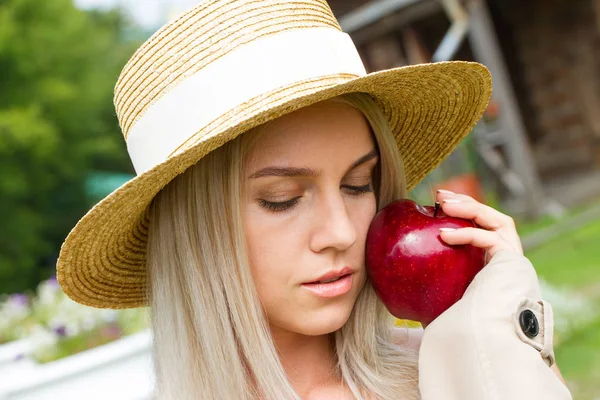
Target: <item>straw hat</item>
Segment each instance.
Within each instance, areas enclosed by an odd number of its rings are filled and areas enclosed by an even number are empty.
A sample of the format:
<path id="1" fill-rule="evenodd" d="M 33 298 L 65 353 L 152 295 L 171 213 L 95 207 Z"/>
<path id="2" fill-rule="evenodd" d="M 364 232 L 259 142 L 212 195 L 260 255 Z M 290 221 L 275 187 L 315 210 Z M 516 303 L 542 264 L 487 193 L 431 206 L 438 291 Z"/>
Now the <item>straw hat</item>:
<path id="1" fill-rule="evenodd" d="M 314 103 L 349 92 L 366 92 L 374 98 L 388 118 L 405 163 L 408 189 L 412 188 L 440 163 L 470 131 L 485 109 L 491 92 L 491 78 L 488 70 L 478 63 L 450 62 L 403 67 L 367 74 L 352 40 L 343 32 L 325 0 L 211 0 L 203 2 L 160 29 L 138 49 L 124 68 L 116 84 L 114 101 L 118 117 L 137 176 L 112 193 L 89 211 L 76 225 L 63 243 L 57 265 L 57 278 L 66 294 L 78 303 L 103 308 L 127 308 L 147 305 L 145 260 L 148 226 L 147 209 L 155 195 L 166 185 L 208 153 L 253 127 Z"/>

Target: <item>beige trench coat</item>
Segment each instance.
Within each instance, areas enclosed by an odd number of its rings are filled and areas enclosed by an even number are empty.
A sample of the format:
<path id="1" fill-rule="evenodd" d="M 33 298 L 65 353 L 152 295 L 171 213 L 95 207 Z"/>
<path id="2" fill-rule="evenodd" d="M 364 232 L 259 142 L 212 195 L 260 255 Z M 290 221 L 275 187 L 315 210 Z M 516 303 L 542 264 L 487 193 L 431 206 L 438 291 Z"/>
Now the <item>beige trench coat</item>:
<path id="1" fill-rule="evenodd" d="M 422 400 L 572 400 L 571 394 L 563 383 L 550 368 L 554 362 L 553 339 L 553 317 L 551 305 L 542 299 L 537 275 L 533 266 L 527 258 L 509 250 L 501 250 L 494 255 L 486 267 L 478 273 L 461 300 L 451 307 L 425 328 L 419 352 L 419 384 Z"/>

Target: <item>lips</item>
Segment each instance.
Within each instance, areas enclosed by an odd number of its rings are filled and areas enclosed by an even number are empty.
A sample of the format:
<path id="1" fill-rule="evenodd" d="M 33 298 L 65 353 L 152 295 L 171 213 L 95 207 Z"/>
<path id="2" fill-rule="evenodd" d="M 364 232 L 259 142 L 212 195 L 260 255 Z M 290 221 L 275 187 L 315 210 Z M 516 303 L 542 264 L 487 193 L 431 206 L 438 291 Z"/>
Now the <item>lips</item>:
<path id="1" fill-rule="evenodd" d="M 347 275 L 354 273 L 354 270 L 350 267 L 347 266 L 339 270 L 333 270 L 326 273 L 320 277 L 312 281 L 305 283 L 327 283 L 330 281 L 334 281 Z"/>
<path id="2" fill-rule="evenodd" d="M 349 293 L 353 286 L 354 274 L 346 274 L 332 283 L 307 283 L 300 285 L 306 290 L 314 295 L 323 299 L 328 299 L 340 297 Z"/>

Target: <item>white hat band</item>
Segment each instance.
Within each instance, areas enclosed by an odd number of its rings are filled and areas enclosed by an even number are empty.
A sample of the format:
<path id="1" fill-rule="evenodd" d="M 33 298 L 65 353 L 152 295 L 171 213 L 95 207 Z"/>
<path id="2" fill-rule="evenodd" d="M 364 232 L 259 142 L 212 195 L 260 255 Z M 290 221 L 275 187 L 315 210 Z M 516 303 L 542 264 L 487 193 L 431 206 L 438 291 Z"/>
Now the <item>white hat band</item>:
<path id="1" fill-rule="evenodd" d="M 307 28 L 287 31 L 267 36 L 236 48 L 186 79 L 163 95 L 158 101 L 151 105 L 133 126 L 127 138 L 128 151 L 136 172 L 140 174 L 163 162 L 179 147 L 203 127 L 216 118 L 240 104 L 262 94 L 302 80 L 334 74 L 366 75 L 366 71 L 354 44 L 348 34 L 332 28 Z"/>

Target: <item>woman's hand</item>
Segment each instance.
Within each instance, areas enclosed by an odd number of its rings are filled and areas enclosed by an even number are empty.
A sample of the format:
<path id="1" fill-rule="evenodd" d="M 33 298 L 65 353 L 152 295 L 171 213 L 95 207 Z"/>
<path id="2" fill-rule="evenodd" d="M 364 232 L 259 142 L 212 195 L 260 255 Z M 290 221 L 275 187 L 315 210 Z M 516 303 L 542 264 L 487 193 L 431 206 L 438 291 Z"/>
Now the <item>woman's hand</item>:
<path id="1" fill-rule="evenodd" d="M 523 256 L 522 245 L 516 229 L 514 220 L 509 216 L 504 214 L 489 206 L 483 204 L 466 195 L 442 190 L 438 190 L 437 197 L 445 214 L 450 216 L 473 220 L 480 227 L 462 228 L 450 231 L 441 231 L 440 235 L 443 240 L 450 245 L 469 244 L 486 250 L 486 265 L 496 252 L 503 249 L 511 250 Z"/>
<path id="2" fill-rule="evenodd" d="M 442 190 L 438 190 L 437 199 L 440 203 L 444 212 L 450 216 L 473 220 L 480 228 L 462 228 L 451 231 L 441 231 L 440 235 L 445 242 L 451 245 L 464 244 L 470 244 L 486 250 L 486 265 L 496 252 L 502 249 L 507 249 L 523 255 L 522 245 L 512 218 L 488 206 L 478 202 L 469 196 Z M 551 368 L 558 378 L 566 385 L 565 381 L 555 363 Z"/>

